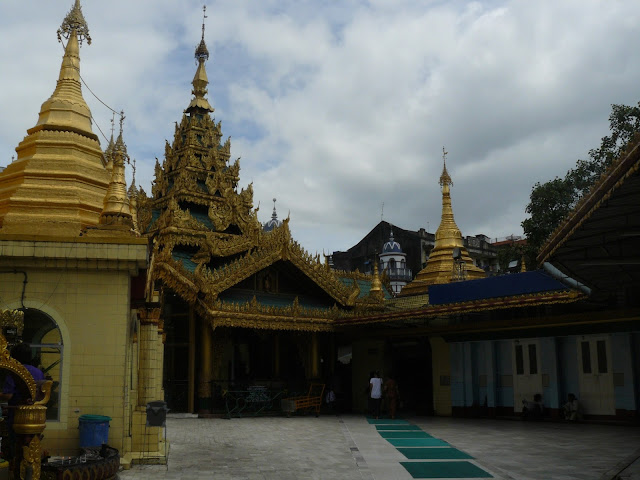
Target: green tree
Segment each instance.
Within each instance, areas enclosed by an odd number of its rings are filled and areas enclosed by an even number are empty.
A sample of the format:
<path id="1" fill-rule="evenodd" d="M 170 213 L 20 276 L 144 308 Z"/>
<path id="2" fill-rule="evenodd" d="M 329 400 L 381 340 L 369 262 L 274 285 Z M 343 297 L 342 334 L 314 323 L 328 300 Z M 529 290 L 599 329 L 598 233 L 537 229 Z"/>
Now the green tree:
<path id="1" fill-rule="evenodd" d="M 609 119 L 611 134 L 602 138 L 600 146 L 589 151 L 587 160 L 578 160 L 575 167 L 569 170 L 563 179 L 558 177 L 545 183 L 536 183 L 533 187 L 530 197 L 530 201 L 525 210 L 530 217 L 525 219 L 521 224 L 528 241 L 528 247 L 531 251 L 530 255 L 534 257 L 553 231 L 575 206 L 582 196 L 586 194 L 599 177 L 624 150 L 626 146 L 640 130 L 640 101 L 637 106 L 613 105 Z"/>

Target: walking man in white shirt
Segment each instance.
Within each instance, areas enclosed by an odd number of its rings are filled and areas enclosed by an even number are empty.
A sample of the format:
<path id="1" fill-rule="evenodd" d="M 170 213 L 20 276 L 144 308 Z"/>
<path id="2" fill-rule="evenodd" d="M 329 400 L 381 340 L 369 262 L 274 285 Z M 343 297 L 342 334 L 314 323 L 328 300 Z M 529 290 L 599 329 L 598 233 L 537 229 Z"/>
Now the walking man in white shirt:
<path id="1" fill-rule="evenodd" d="M 381 402 L 382 396 L 382 380 L 380 376 L 379 372 L 375 372 L 373 376 L 370 380 L 369 388 L 369 392 L 371 400 L 372 410 L 372 414 L 377 420 L 380 415 Z"/>

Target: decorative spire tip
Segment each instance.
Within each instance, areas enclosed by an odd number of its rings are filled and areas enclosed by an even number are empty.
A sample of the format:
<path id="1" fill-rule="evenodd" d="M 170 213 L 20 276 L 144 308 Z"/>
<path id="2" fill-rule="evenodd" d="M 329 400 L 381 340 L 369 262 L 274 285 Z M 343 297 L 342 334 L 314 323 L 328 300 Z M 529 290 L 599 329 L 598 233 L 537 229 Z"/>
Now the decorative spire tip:
<path id="1" fill-rule="evenodd" d="M 209 53 L 204 39 L 205 27 L 205 19 L 208 18 L 206 14 L 206 5 L 203 5 L 203 13 L 202 34 L 201 41 L 197 47 L 195 53 L 195 57 L 197 61 L 204 60 L 209 60 Z"/>
<path id="2" fill-rule="evenodd" d="M 453 182 L 446 168 L 446 157 L 448 153 L 445 149 L 444 145 L 443 148 L 443 170 L 441 176 L 439 180 L 439 184 L 443 187 L 446 185 L 449 186 L 453 185 Z"/>
<path id="3" fill-rule="evenodd" d="M 68 40 L 73 33 L 78 36 L 79 43 L 82 44 L 83 39 L 86 38 L 89 45 L 91 44 L 91 39 L 88 26 L 82 13 L 82 9 L 80 4 L 80 0 L 75 0 L 74 5 L 64 19 L 61 26 L 57 32 L 58 41 L 61 42 L 63 37 Z"/>

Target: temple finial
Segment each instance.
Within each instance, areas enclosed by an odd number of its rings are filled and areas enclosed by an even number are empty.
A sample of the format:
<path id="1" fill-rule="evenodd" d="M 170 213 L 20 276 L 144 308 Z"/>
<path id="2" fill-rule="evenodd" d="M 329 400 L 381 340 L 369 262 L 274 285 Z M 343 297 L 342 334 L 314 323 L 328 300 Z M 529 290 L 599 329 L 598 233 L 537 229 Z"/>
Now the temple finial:
<path id="1" fill-rule="evenodd" d="M 210 112 L 214 111 L 206 98 L 208 81 L 205 67 L 205 63 L 209 58 L 209 53 L 204 39 L 206 12 L 206 6 L 203 6 L 203 12 L 202 35 L 201 40 L 195 51 L 195 58 L 199 64 L 192 82 L 193 88 L 192 92 L 194 97 L 191 101 L 187 111 L 195 107 L 201 108 Z"/>
<path id="2" fill-rule="evenodd" d="M 136 162 L 135 158 L 131 160 L 132 172 L 132 181 L 128 191 L 130 196 L 135 193 L 137 193 L 136 178 Z"/>
<path id="3" fill-rule="evenodd" d="M 276 205 L 276 198 L 273 198 L 273 206 L 272 219 L 277 220 L 277 215 L 276 208 L 275 203 Z"/>
<path id="4" fill-rule="evenodd" d="M 202 34 L 202 40 L 204 40 L 205 24 L 205 19 L 208 18 L 206 14 L 206 5 L 203 5 L 203 15 Z"/>
<path id="5" fill-rule="evenodd" d="M 91 44 L 91 38 L 89 34 L 89 29 L 82 13 L 80 2 L 80 0 L 75 0 L 74 6 L 71 9 L 63 21 L 61 27 L 58 29 L 57 34 L 58 39 L 61 43 L 63 37 L 68 40 L 71 35 L 75 33 L 79 40 L 80 44 L 82 44 L 83 39 L 86 38 L 89 45 Z"/>
<path id="6" fill-rule="evenodd" d="M 205 19 L 208 18 L 206 14 L 206 4 L 203 7 L 203 13 L 202 34 L 201 41 L 196 49 L 195 54 L 195 58 L 199 61 L 200 59 L 209 60 L 209 53 L 204 39 L 205 29 Z"/>
<path id="7" fill-rule="evenodd" d="M 442 187 L 449 186 L 453 185 L 453 182 L 446 168 L 446 157 L 448 153 L 445 149 L 444 145 L 443 148 L 443 170 L 440 178 L 439 183 Z"/>
<path id="8" fill-rule="evenodd" d="M 381 299 L 385 296 L 382 290 L 382 284 L 379 273 L 378 264 L 377 254 L 375 253 L 373 263 L 373 270 L 372 279 L 370 287 L 370 295 L 379 298 L 377 299 Z"/>

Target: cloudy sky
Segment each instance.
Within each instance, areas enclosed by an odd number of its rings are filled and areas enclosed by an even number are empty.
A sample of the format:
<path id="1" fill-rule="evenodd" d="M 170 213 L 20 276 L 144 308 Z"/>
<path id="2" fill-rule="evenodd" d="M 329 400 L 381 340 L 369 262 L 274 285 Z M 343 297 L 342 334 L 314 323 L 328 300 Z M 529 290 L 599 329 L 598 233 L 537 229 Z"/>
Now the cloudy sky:
<path id="1" fill-rule="evenodd" d="M 640 2 L 628 0 L 445 1 L 427 0 L 253 0 L 207 0 L 206 40 L 211 56 L 207 66 L 210 83 L 209 98 L 225 135 L 232 138 L 232 157 L 241 157 L 241 187 L 253 181 L 255 202 L 262 222 L 270 217 L 275 196 L 280 218 L 290 215 L 293 235 L 309 252 L 347 250 L 380 221 L 384 202 L 384 219 L 402 228 L 436 230 L 440 220 L 441 196 L 438 179 L 442 169 L 442 146 L 448 151 L 447 165 L 454 182 L 452 197 L 456 221 L 464 235 L 484 234 L 492 238 L 523 234 L 520 225 L 533 183 L 561 176 L 606 135 L 611 103 L 636 104 L 640 99 L 640 51 L 637 47 Z M 202 0 L 82 0 L 93 43 L 81 48 L 81 73 L 87 85 L 105 103 L 126 113 L 125 141 L 138 166 L 137 183 L 150 192 L 155 157 L 162 159 L 165 139 L 172 139 L 174 125 L 190 101 L 191 82 L 196 66 L 193 53 L 201 34 Z M 70 0 L 0 0 L 0 165 L 8 165 L 18 143 L 36 122 L 41 103 L 53 93 L 63 51 L 55 32 L 74 1 Z M 83 86 L 83 94 L 95 117 L 94 132 L 109 135 L 111 113 Z"/>

